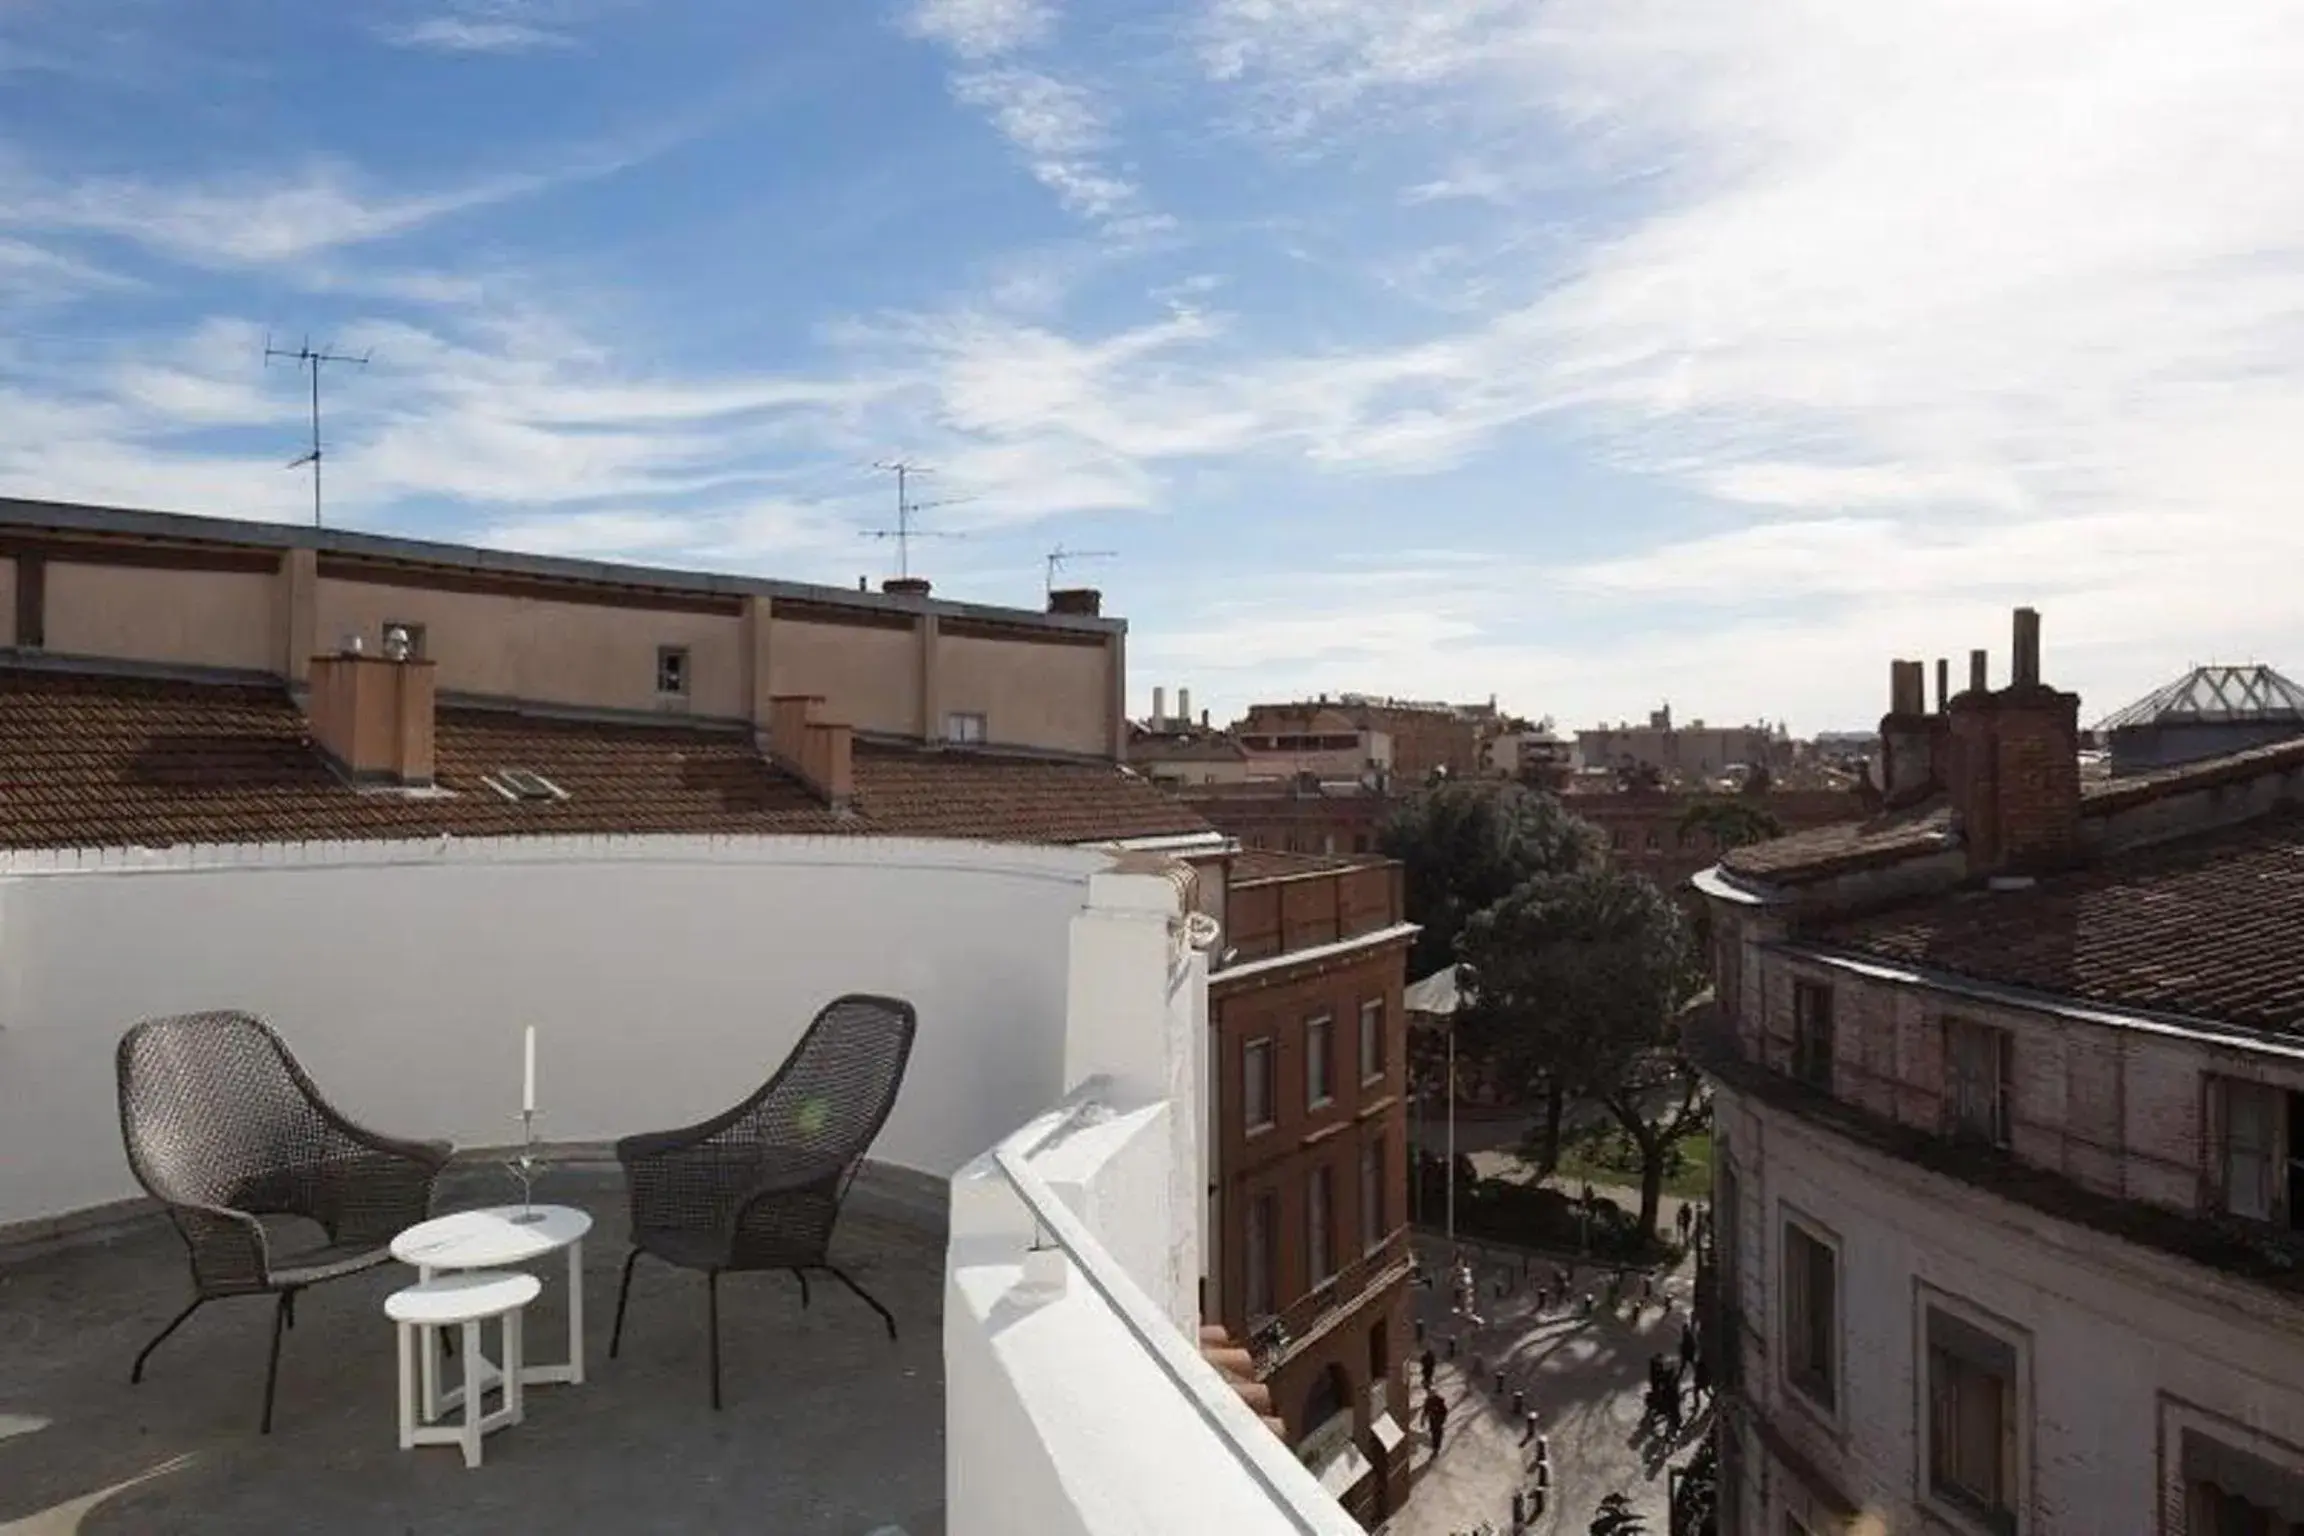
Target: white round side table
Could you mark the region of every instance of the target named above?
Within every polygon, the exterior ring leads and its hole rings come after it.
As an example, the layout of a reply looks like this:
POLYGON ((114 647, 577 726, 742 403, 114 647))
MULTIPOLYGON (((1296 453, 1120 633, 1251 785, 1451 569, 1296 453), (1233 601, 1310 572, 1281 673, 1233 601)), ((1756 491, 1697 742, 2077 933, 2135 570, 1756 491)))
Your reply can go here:
POLYGON ((483 1436, 524 1419, 522 1355, 523 1309, 541 1292, 541 1282, 530 1273, 471 1270, 429 1279, 391 1294, 384 1310, 397 1327, 399 1444, 403 1450, 426 1444, 459 1444, 468 1469, 481 1465, 483 1436), (462 1328, 464 1382, 458 1393, 464 1409, 462 1424, 454 1426, 419 1425, 414 1351, 418 1334, 429 1338, 441 1327, 462 1328), (493 1413, 484 1412, 485 1387, 475 1376, 484 1364, 480 1351, 482 1324, 491 1318, 499 1321, 502 1358, 500 1407, 493 1413))
MULTIPOLYGON (((418 1268, 420 1282, 453 1271, 501 1269, 528 1263, 563 1249, 567 1252, 568 1353, 565 1363, 523 1364, 522 1385, 581 1384, 584 1378, 583 1240, 592 1227, 592 1217, 580 1208, 539 1204, 531 1206, 509 1205, 455 1213, 428 1220, 402 1232, 390 1245, 393 1258, 418 1268)), ((483 1389, 494 1381, 497 1369, 484 1358, 464 1365, 465 1386, 443 1393, 439 1386, 440 1357, 438 1329, 420 1328, 424 1416, 428 1423, 457 1406, 464 1392, 476 1381, 483 1389)))

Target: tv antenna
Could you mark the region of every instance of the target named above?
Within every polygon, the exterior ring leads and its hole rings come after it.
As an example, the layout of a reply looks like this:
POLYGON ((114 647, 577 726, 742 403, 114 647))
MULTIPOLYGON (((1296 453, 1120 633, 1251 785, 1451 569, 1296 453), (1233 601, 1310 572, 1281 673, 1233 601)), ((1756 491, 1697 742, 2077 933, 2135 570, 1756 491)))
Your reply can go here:
POLYGON ((912 479, 933 475, 934 470, 905 460, 876 462, 874 469, 895 476, 897 491, 897 522, 893 528, 862 530, 862 536, 882 540, 894 539, 897 545, 899 578, 909 578, 909 551, 911 540, 918 538, 964 538, 965 534, 921 529, 915 525, 919 513, 937 508, 963 504, 976 498, 962 497, 923 503, 911 500, 910 487, 912 479))
POLYGON ((314 527, 322 526, 322 497, 321 374, 326 364, 341 363, 367 367, 372 354, 354 356, 332 352, 325 346, 315 351, 308 338, 294 351, 274 347, 268 335, 264 355, 268 368, 275 359, 292 361, 310 373, 311 449, 285 466, 294 469, 310 465, 312 471, 314 527))
POLYGON ((1047 572, 1047 590, 1052 593, 1055 589, 1057 576, 1069 565, 1075 562, 1118 558, 1117 552, 1108 550, 1070 550, 1059 544, 1044 556, 1047 572))

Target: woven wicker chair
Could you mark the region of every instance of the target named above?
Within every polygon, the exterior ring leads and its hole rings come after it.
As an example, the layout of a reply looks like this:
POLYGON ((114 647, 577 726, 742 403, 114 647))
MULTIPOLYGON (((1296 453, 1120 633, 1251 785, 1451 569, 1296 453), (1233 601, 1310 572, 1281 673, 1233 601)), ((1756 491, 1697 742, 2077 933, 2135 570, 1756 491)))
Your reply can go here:
POLYGON ((447 1144, 398 1141, 357 1126, 329 1105, 272 1029, 244 1013, 216 1012, 150 1020, 131 1028, 118 1045, 117 1068, 121 1128, 130 1166, 143 1188, 163 1204, 189 1250, 195 1298, 136 1355, 130 1381, 139 1382, 152 1351, 207 1301, 246 1295, 276 1295, 261 1430, 271 1429, 282 1330, 293 1326, 295 1295, 308 1286, 360 1272, 387 1261, 392 1237, 428 1216, 434 1182, 448 1160, 447 1144), (291 1253, 274 1252, 283 1232, 258 1218, 286 1215, 317 1222, 326 1241, 291 1253))
POLYGON ((828 1259, 828 1244, 847 1190, 898 1096, 916 1030, 916 1010, 897 999, 850 994, 827 1004, 772 1079, 739 1106, 688 1128, 623 1138, 615 1148, 628 1180, 632 1245, 623 1269, 609 1355, 618 1353, 635 1261, 644 1252, 675 1266, 704 1272, 707 1280, 712 1407, 721 1407, 717 1279, 725 1271, 787 1270, 793 1274, 808 1306, 807 1271, 825 1270, 878 1312, 893 1340, 897 1326, 888 1309, 828 1259))

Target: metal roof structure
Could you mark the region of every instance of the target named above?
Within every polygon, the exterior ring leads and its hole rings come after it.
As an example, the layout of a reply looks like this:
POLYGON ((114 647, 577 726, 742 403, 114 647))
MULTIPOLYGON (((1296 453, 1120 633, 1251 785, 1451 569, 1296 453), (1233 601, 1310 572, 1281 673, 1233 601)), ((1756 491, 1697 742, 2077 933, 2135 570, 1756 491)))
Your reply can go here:
POLYGON ((2099 732, 2148 726, 2290 722, 2304 725, 2304 689, 2267 665, 2244 666, 2201 666, 2101 720, 2095 728, 2099 732))

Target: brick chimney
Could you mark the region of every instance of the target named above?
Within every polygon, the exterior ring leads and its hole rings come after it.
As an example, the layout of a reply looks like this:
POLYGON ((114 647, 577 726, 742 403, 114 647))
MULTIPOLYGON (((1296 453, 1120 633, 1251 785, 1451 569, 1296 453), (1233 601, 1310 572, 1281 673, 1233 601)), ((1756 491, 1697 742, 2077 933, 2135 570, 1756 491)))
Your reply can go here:
POLYGON ((1882 753, 1882 790, 1885 807, 1896 810, 1923 801, 1943 787, 1939 747, 1944 734, 1943 720, 1927 712, 1925 666, 1919 660, 1896 660, 1891 662, 1891 695, 1889 712, 1882 718, 1879 729, 1882 753))
MULTIPOLYGON (((2041 681, 2040 616, 2033 608, 2019 608, 2014 612, 2011 681, 2000 691, 1974 686, 1951 704, 1952 747, 1947 775, 1955 827, 1962 840, 1971 876, 2040 874, 2071 863, 2079 854, 2080 810, 2078 696, 2049 687, 2041 681)), ((1972 680, 1983 675, 1981 652, 1971 660, 1972 680)))
POLYGON ((773 761, 797 777, 836 810, 845 809, 853 798, 852 727, 819 719, 825 700, 819 695, 775 695, 770 699, 769 752, 773 761))
POLYGON ((1048 613, 1084 616, 1099 616, 1101 611, 1101 594, 1098 589, 1088 588, 1053 589, 1048 595, 1047 608, 1048 613))
POLYGON ((930 595, 933 586, 927 578, 907 577, 885 578, 882 584, 883 592, 889 595, 924 598, 930 595))
POLYGON ((423 787, 433 783, 435 759, 435 666, 431 661, 404 656, 373 656, 360 653, 355 644, 336 654, 312 658, 305 706, 314 742, 355 782, 423 787))

